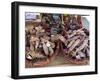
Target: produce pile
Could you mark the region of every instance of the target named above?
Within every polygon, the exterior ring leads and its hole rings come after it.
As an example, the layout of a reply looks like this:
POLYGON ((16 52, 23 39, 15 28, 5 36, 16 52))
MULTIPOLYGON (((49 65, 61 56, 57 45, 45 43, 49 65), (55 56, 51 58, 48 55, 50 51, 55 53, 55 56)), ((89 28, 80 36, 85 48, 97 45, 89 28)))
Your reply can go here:
POLYGON ((73 15, 55 14, 41 13, 41 14, 36 16, 36 19, 35 19, 31 21, 26 21, 25 26, 25 43, 26 41, 25 48, 25 56, 27 61, 30 62, 31 62, 32 66, 37 67, 43 66, 47 66, 50 62, 52 62, 59 53, 59 51, 63 53, 60 54, 64 54, 65 58, 66 56, 66 61, 68 61, 73 64, 88 64, 89 60, 89 49, 90 51, 89 42, 89 30, 84 27, 83 28, 82 21, 82 16, 78 15, 73 15))

